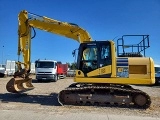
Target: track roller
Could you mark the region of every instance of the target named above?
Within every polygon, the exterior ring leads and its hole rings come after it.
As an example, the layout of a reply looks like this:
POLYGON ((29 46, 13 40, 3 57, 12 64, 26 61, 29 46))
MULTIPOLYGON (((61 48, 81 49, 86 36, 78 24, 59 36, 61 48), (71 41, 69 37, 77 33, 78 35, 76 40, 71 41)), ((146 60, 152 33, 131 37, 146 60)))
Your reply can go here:
POLYGON ((146 94, 144 93, 138 93, 133 96, 133 101, 136 106, 137 104, 137 106, 145 109, 149 107, 151 103, 150 97, 146 94))

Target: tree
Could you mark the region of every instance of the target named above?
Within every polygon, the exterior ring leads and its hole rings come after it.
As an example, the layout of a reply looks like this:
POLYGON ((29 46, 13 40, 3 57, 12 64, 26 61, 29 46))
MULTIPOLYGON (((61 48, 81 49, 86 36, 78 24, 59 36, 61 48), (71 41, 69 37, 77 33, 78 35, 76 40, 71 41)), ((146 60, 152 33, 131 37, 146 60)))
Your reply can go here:
POLYGON ((71 64, 68 62, 65 63, 68 64, 68 68, 71 68, 71 64))
POLYGON ((76 63, 71 63, 71 69, 74 70, 76 69, 76 63))

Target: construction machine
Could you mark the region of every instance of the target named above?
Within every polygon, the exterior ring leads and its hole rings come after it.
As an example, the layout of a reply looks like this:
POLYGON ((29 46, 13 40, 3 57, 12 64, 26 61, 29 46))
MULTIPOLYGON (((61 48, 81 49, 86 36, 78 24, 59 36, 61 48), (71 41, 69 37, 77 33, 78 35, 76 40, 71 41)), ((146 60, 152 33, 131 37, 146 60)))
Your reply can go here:
POLYGON ((29 76, 30 68, 30 61, 31 39, 35 36, 31 37, 31 29, 37 28, 42 30, 63 36, 70 38, 79 42, 80 44, 78 51, 78 56, 76 64, 76 74, 74 79, 74 83, 65 89, 61 91, 58 95, 58 100, 61 105, 101 105, 108 106, 106 105, 129 106, 137 106, 141 108, 147 108, 151 105, 151 100, 148 94, 138 89, 134 89, 131 85, 147 85, 154 84, 155 80, 154 63, 153 59, 149 57, 142 57, 138 56, 134 57, 130 56, 116 56, 116 49, 115 44, 113 40, 97 41, 93 41, 91 37, 88 32, 77 25, 72 23, 63 22, 59 21, 43 16, 35 15, 24 10, 19 13, 19 24, 18 37, 19 35, 18 44, 18 56, 22 53, 23 57, 23 62, 17 62, 18 67, 18 71, 14 73, 14 77, 7 83, 6 88, 9 91, 7 92, 18 93, 33 89, 32 80, 29 76), (24 68, 20 67, 24 64, 24 68))

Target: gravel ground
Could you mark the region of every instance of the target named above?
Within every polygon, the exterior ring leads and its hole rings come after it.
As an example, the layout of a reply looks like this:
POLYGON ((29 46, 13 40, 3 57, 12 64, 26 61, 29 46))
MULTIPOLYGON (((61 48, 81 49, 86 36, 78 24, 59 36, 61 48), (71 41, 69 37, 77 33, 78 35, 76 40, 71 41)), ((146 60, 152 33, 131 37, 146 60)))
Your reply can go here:
POLYGON ((8 93, 5 87, 7 82, 9 81, 10 77, 4 78, 0 78, 0 110, 17 110, 32 111, 35 113, 39 113, 56 114, 63 115, 73 113, 78 113, 78 112, 86 114, 90 113, 95 114, 106 114, 120 115, 135 116, 139 116, 154 117, 159 118, 160 116, 160 86, 151 86, 153 87, 147 86, 133 86, 133 87, 141 90, 149 94, 151 98, 152 102, 151 107, 146 110, 129 108, 108 107, 104 107, 86 106, 62 106, 58 103, 57 96, 59 92, 73 83, 73 78, 68 78, 62 79, 56 82, 47 82, 39 83, 35 80, 35 76, 32 76, 33 80, 33 84, 35 87, 35 89, 22 94, 16 94, 8 93))

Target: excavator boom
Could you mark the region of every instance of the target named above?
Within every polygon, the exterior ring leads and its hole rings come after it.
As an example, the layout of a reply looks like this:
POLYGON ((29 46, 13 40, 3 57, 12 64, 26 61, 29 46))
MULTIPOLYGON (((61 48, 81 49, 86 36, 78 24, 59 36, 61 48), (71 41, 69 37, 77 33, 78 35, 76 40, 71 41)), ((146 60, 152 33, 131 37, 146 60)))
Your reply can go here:
POLYGON ((83 43, 87 41, 92 41, 92 39, 88 32, 77 25, 72 23, 63 22, 42 16, 36 15, 32 13, 26 12, 28 11, 22 10, 24 11, 21 11, 18 17, 19 23, 19 28, 18 32, 19 38, 18 43, 19 41, 18 48, 18 55, 23 54, 25 68, 28 68, 29 70, 30 64, 30 56, 31 40, 34 36, 31 39, 31 29, 32 27, 35 33, 34 27, 40 29, 44 31, 50 32, 54 34, 56 34, 70 38, 79 42, 79 43, 83 43))

